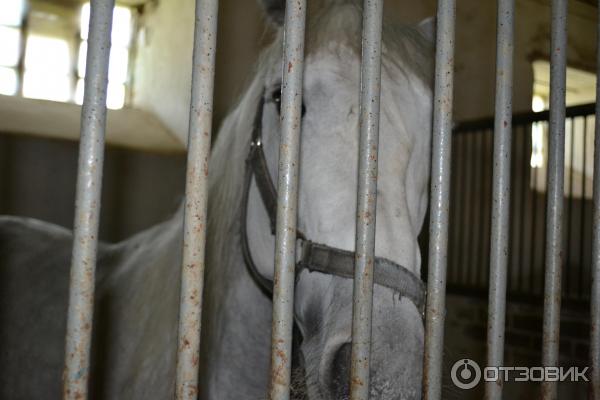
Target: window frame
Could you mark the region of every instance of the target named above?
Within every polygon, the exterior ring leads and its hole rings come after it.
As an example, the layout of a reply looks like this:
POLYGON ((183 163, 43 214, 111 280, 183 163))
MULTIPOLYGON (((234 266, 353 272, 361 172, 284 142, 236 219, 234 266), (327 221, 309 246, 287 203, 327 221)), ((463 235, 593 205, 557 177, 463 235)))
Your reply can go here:
MULTIPOLYGON (((29 98, 24 95, 24 80, 26 71, 25 64, 28 37, 32 34, 37 34, 30 31, 30 21, 32 13, 38 10, 43 9, 44 5, 42 1, 32 0, 24 0, 21 18, 19 26, 9 25, 0 25, 19 29, 20 37, 18 59, 16 66, 0 66, 1 68, 14 69, 16 76, 16 90, 12 96, 24 98, 29 98)), ((63 103, 78 104, 76 97, 78 80, 80 79, 78 68, 78 62, 80 55, 80 44, 84 41, 88 40, 81 38, 81 32, 80 23, 82 6, 87 2, 83 2, 72 8, 68 6, 58 5, 66 11, 71 9, 77 17, 77 22, 73 24, 73 30, 71 35, 67 39, 70 53, 69 88, 69 99, 63 103)), ((124 97, 122 109, 131 106, 133 77, 133 72, 135 69, 135 39, 138 26, 138 14, 136 8, 124 5, 117 6, 129 9, 131 16, 131 34, 128 46, 126 47, 119 45, 118 47, 127 49, 128 58, 125 81, 122 83, 124 86, 124 97)), ((58 14, 60 18, 67 20, 71 17, 66 12, 63 14, 58 14)), ((63 39, 66 37, 59 37, 63 39)))

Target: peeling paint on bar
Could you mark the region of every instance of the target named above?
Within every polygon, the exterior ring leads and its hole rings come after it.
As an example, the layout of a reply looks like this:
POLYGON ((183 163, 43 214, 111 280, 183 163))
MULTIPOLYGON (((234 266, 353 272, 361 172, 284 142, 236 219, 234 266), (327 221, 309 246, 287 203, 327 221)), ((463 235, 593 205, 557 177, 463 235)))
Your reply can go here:
POLYGON ((180 400, 189 400, 196 399, 198 395, 202 301, 204 282, 208 187, 209 162, 212 128, 216 43, 218 15, 218 0, 196 0, 194 44, 192 76, 192 90, 190 107, 184 219, 183 253, 181 271, 181 285, 176 372, 175 399, 180 400))
POLYGON ((370 375, 370 362, 373 296, 373 276, 375 241, 379 128, 381 75, 381 53, 383 0, 365 0, 363 10, 360 122, 360 137, 357 200, 354 289, 353 294, 351 374, 350 379, 350 399, 355 400, 365 400, 369 399, 370 375))
POLYGON ((455 0, 438 0, 437 18, 435 74, 433 129, 432 166, 431 170, 430 223, 428 290, 426 313, 423 391, 425 400, 441 400, 443 346, 445 311, 445 297, 447 260, 449 210, 453 93, 455 22, 456 7, 455 0))
MULTIPOLYGON (((543 366, 558 366, 561 293, 561 272, 563 264, 563 217, 565 122, 565 105, 567 34, 567 0, 552 0, 550 95, 550 122, 548 160, 548 178, 546 229, 546 255, 544 297, 543 339, 542 360, 543 366)), ((557 382, 546 381, 541 384, 543 400, 557 400, 557 382)))
POLYGON ((293 315, 296 251, 296 240, 299 156, 302 110, 302 94, 304 59, 304 49, 306 10, 306 0, 286 0, 283 53, 283 73, 281 103, 281 140, 279 152, 278 185, 277 191, 278 195, 277 214, 276 221, 275 260, 271 349, 271 362, 269 396, 269 400, 288 400, 290 396, 290 382, 291 378, 293 315))
POLYGON ((73 247, 71 264, 65 357, 65 365, 63 375, 63 399, 88 399, 88 387, 92 330, 96 263, 100 209, 106 116, 106 100, 112 19, 114 0, 92 0, 89 30, 89 42, 86 65, 85 91, 81 117, 81 128, 73 237, 73 247))
MULTIPOLYGON (((502 366, 504 359, 504 342, 507 276, 509 241, 511 144, 512 140, 512 95, 514 18, 514 0, 498 0, 497 31, 496 99, 495 110, 493 188, 491 243, 490 256, 490 271, 487 344, 487 366, 502 366)), ((485 398, 489 400, 501 400, 503 385, 501 380, 485 382, 485 398)))

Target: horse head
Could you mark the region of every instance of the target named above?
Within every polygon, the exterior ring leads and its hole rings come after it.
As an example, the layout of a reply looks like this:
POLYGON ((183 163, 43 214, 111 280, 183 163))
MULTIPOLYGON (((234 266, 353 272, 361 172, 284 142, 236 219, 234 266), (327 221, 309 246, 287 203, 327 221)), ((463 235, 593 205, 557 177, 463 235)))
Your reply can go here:
MULTIPOLYGON (((355 242, 356 196, 359 141, 359 114, 361 43, 361 7, 353 1, 332 1, 309 1, 306 40, 299 188, 298 227, 309 240, 337 249, 353 251, 355 242)), ((420 27, 394 27, 386 23, 383 30, 379 161, 375 256, 402 266, 416 276, 420 276, 420 254, 417 237, 422 227, 427 207, 431 113, 432 50, 430 22, 420 27)), ((347 399, 349 391, 353 279, 303 268, 297 276, 295 295, 295 320, 302 337, 300 352, 304 362, 308 399, 347 399)), ((374 290, 371 366, 371 395, 377 399, 420 398, 424 332, 421 312, 413 299, 377 281, 374 290)), ((269 175, 275 180, 279 153, 282 32, 281 27, 285 10, 283 0, 264 1, 264 8, 280 32, 264 58, 263 97, 258 113, 262 146, 269 175)), ((273 279, 274 238, 271 233, 269 217, 255 183, 249 190, 247 223, 248 243, 258 274, 267 279, 273 279)))

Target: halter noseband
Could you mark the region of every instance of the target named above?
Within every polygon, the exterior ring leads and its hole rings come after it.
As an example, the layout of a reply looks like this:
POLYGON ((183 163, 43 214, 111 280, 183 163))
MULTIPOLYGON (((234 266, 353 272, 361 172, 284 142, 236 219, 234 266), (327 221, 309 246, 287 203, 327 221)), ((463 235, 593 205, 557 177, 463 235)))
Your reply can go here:
MULTIPOLYGON (((252 257, 248 242, 247 219, 247 213, 249 193, 253 175, 270 222, 271 234, 275 235, 275 227, 277 207, 277 193, 269 172, 262 144, 262 117, 265 100, 263 94, 260 99, 254 119, 249 152, 246 161, 241 214, 241 240, 243 256, 249 272, 265 294, 271 296, 273 292, 273 281, 260 274, 252 257)), ((300 260, 296 267, 296 278, 305 269, 311 272, 318 272, 350 279, 354 279, 354 269, 355 253, 310 241, 301 231, 297 229, 297 238, 301 243, 302 252, 300 260)), ((374 275, 374 283, 391 289, 401 296, 409 299, 423 315, 425 298, 425 287, 423 283, 415 274, 404 267, 390 260, 375 256, 374 275)))

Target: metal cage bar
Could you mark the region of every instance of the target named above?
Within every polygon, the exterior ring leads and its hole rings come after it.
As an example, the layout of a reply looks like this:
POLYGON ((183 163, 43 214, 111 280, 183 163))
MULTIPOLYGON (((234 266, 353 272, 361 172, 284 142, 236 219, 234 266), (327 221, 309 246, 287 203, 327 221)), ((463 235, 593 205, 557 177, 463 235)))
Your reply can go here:
MULTIPOLYGON (((489 298, 487 336, 487 366, 503 366, 507 274, 509 246, 510 189, 512 126, 512 97, 514 14, 514 0, 498 0, 497 23, 496 95, 495 104, 493 190, 492 214, 489 298)), ((488 381, 485 386, 486 399, 493 400, 501 399, 503 386, 500 382, 488 381)))
POLYGON ((356 222, 355 267, 353 292, 352 335, 350 398, 354 400, 367 400, 369 396, 369 385, 373 294, 373 269, 374 265, 378 164, 378 152, 380 109, 382 23, 383 11, 383 0, 365 0, 363 9, 360 122, 360 134, 356 222))
MULTIPOLYGON (((561 272, 563 261, 563 215, 565 124, 565 99, 567 35, 567 0, 552 0, 551 40, 550 103, 550 125, 548 159, 548 178, 546 228, 547 235, 546 244, 546 259, 544 303, 542 366, 558 366, 561 292, 561 272)), ((553 400, 557 398, 557 382, 543 381, 542 386, 542 399, 547 400, 553 400)))
POLYGON ((434 102, 433 107, 433 146, 432 150, 430 228, 428 279, 428 292, 426 312, 424 370, 424 399, 429 400, 441 400, 443 345, 445 310, 445 297, 448 233, 451 154, 453 90, 455 22, 456 8, 455 0, 438 0, 437 9, 437 21, 434 102))
POLYGON ((81 127, 75 209, 68 309, 63 390, 63 399, 84 399, 88 397, 88 385, 93 315, 96 264, 101 195, 106 117, 106 105, 110 43, 114 0, 92 0, 89 30, 89 42, 87 54, 84 98, 81 116, 81 127))
POLYGON ((202 303, 204 281, 208 186, 208 173, 212 126, 216 44, 218 13, 218 0, 196 0, 191 101, 190 106, 184 220, 183 253, 181 271, 181 285, 176 373, 176 399, 196 399, 198 392, 198 380, 202 303))
MULTIPOLYGON (((598 79, 596 89, 595 147, 594 152, 593 193, 593 231, 591 268, 592 276, 591 304, 590 363, 591 369, 590 382, 590 399, 595 400, 600 400, 600 79, 598 79)), ((600 6, 598 12, 597 41, 597 76, 600 76, 600 6)))
POLYGON ((283 72, 281 102, 281 132, 278 173, 278 194, 275 248, 275 266, 274 275, 270 381, 269 396, 270 400, 287 400, 290 396, 290 389, 292 354, 293 311, 296 253, 299 154, 302 114, 302 94, 304 59, 304 48, 306 9, 306 0, 286 0, 283 53, 283 72))

